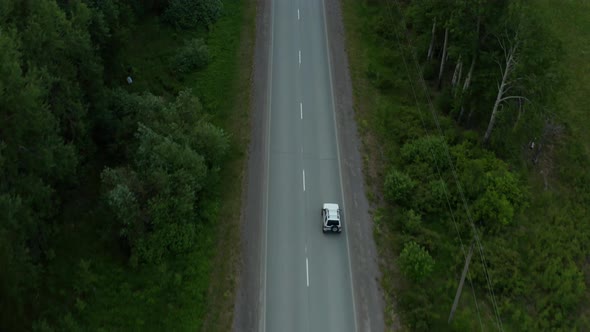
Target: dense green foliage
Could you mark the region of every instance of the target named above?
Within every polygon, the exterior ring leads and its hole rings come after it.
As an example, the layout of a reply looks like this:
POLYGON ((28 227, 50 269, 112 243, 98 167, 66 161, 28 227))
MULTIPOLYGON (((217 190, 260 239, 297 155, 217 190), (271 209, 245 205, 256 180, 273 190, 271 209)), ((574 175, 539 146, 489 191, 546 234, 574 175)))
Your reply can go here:
POLYGON ((393 202, 404 202, 408 200, 412 196, 412 192, 415 184, 409 176, 393 168, 387 175, 385 179, 384 188, 386 197, 393 202))
POLYGON ((434 265, 434 261, 425 249, 414 241, 411 241, 405 244, 404 249, 400 252, 399 264, 402 271, 406 277, 416 282, 420 282, 427 278, 432 273, 434 265))
POLYGON ((170 0, 170 4, 165 13, 166 20, 172 24, 182 28, 192 28, 202 26, 207 28, 219 18, 223 7, 221 0, 170 0))
POLYGON ((36 330, 40 331, 94 329, 119 330, 195 330, 203 323, 211 267, 210 263, 220 203, 220 175, 231 147, 230 136, 213 120, 216 112, 228 112, 220 106, 233 96, 206 87, 212 84, 231 85, 235 75, 239 39, 226 40, 222 53, 219 47, 224 34, 240 32, 241 5, 232 3, 226 15, 220 0, 118 0, 32 1, 0 0, 0 266, 0 331, 36 330), (216 73, 206 73, 212 51, 222 63, 234 65, 216 69, 216 73), (153 48, 165 53, 155 54, 153 48))
POLYGON ((183 73, 187 73, 197 69, 205 67, 210 60, 209 50, 207 46, 202 39, 193 39, 187 43, 179 53, 174 57, 173 64, 176 70, 183 73))
POLYGON ((204 210, 199 207, 204 200, 203 193, 205 188, 216 183, 220 163, 228 147, 228 141, 223 131, 208 123, 197 98, 193 97, 189 91, 182 91, 174 103, 166 105, 161 98, 150 95, 124 97, 131 100, 126 102, 122 108, 139 110, 133 123, 140 123, 135 136, 137 149, 130 164, 113 169, 107 168, 102 173, 103 182, 107 185, 106 198, 109 206, 113 211, 121 235, 131 249, 131 259, 134 265, 139 262, 158 263, 171 254, 178 254, 190 250, 199 239, 198 226, 208 218, 201 215, 204 210))
POLYGON ((364 137, 369 170, 367 181, 384 200, 375 202, 381 207, 375 213, 375 221, 380 229, 378 242, 386 257, 399 257, 384 264, 384 286, 389 304, 395 297, 402 323, 412 330, 480 330, 480 324, 493 329, 500 321, 505 330, 587 330, 587 264, 590 227, 586 222, 590 200, 588 173, 582 170, 590 165, 587 154, 580 147, 579 137, 569 131, 568 112, 579 112, 584 103, 580 97, 577 111, 560 107, 555 96, 568 92, 562 82, 573 79, 564 75, 560 56, 565 50, 543 22, 552 14, 539 12, 532 1, 389 1, 345 2, 345 16, 350 38, 349 44, 361 131, 364 137), (459 306, 451 325, 447 320, 469 246, 475 242, 473 257, 459 306), (430 274, 428 265, 427 253, 435 261, 430 274))

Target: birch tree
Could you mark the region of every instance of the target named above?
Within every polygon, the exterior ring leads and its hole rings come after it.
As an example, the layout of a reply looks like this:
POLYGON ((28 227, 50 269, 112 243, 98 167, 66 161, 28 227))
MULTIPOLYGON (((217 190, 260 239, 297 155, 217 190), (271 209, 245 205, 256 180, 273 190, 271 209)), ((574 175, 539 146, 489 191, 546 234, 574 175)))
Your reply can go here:
POLYGON ((441 55, 441 59, 438 78, 438 87, 440 88, 441 83, 447 56, 448 49, 447 49, 449 34, 449 29, 448 24, 445 28, 445 34, 442 53, 441 55))
MULTIPOLYGON (((460 111, 457 121, 460 122, 463 116, 465 108, 463 104, 463 97, 469 89, 471 82, 476 62, 479 45, 480 35, 481 19, 481 15, 478 11, 477 16, 476 31, 474 40, 473 41, 473 47, 471 53, 471 63, 463 84, 461 92, 460 111)), ((459 74, 457 85, 461 78, 459 74)), ((459 90, 456 88, 455 93, 459 90)))
POLYGON ((451 84, 453 89, 455 89, 455 88, 461 79, 462 73, 463 62, 462 61, 462 56, 459 56, 459 58, 456 64, 455 69, 453 75, 451 84))
POLYGON ((479 14, 477 18, 476 30, 473 53, 471 57, 471 64, 463 85, 462 92, 465 93, 469 87, 470 85, 474 70, 476 61, 480 35, 481 17, 479 14))
POLYGON ((518 32, 515 32, 514 37, 510 40, 506 38, 502 39, 498 39, 503 52, 503 63, 499 63, 502 80, 498 84, 498 91, 484 138, 484 145, 488 142, 495 124, 500 107, 506 101, 512 99, 526 100, 525 96, 515 95, 511 95, 510 93, 513 88, 515 83, 518 79, 513 75, 518 62, 518 55, 520 44, 518 32))
POLYGON ((434 47, 435 40, 436 26, 436 16, 433 20, 432 30, 431 35, 431 39, 427 55, 427 61, 429 61, 432 59, 434 47))

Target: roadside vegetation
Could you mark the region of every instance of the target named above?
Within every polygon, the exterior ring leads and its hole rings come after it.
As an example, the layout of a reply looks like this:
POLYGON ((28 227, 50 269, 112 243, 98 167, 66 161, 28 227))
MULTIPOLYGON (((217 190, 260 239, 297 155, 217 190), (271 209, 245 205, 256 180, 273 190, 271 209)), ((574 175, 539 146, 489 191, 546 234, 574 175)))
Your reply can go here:
POLYGON ((506 330, 510 331, 585 330, 590 328, 588 317, 588 268, 590 183, 587 132, 590 117, 583 116, 587 87, 582 53, 587 52, 588 30, 583 15, 589 10, 583 1, 569 3, 517 1, 409 1, 379 0, 362 2, 343 0, 344 14, 357 118, 363 141, 364 165, 380 254, 387 322, 414 331, 506 330), (466 258, 473 244, 473 254, 461 298, 451 323, 448 319, 466 258))
POLYGON ((223 313, 232 307, 233 273, 238 235, 235 215, 228 215, 227 208, 239 211, 242 173, 248 136, 248 110, 240 107, 248 102, 254 20, 254 2, 210 0, 155 0, 151 1, 95 0, 62 1, 50 0, 26 1, 0 1, 0 267, 0 331, 72 331, 76 330, 143 331, 227 330, 232 322, 223 313), (231 229, 224 237, 219 236, 222 228, 231 229))

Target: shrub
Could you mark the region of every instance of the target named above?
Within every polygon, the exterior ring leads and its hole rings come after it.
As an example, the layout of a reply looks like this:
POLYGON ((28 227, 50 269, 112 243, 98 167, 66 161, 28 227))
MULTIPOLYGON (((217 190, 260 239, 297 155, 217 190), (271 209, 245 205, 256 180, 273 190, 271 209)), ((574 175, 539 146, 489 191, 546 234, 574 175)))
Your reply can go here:
POLYGON ((486 226, 486 229, 494 232, 498 230, 502 227, 511 224, 514 216, 514 209, 506 197, 492 190, 488 190, 474 203, 472 208, 475 221, 486 226))
POLYGON ((433 295, 429 293, 428 289, 424 287, 416 287, 405 291, 401 291, 399 295, 400 311, 402 311, 404 322, 410 331, 433 331, 433 323, 437 318, 437 312, 434 307, 433 295))
POLYGON ((403 274, 408 278, 416 282, 419 282, 425 280, 432 273, 435 263, 433 259, 425 249, 414 241, 407 242, 399 257, 400 268, 403 274))
POLYGON ((415 186, 415 182, 407 175, 395 169, 391 169, 391 171, 387 175, 385 179, 384 188, 386 198, 394 202, 399 203, 406 203, 413 190, 415 186))
POLYGON ((449 114, 453 108, 453 97, 452 92, 450 88, 444 88, 441 92, 436 98, 436 103, 437 109, 446 114, 449 114))
POLYGON ((221 0, 171 0, 164 16, 166 21, 175 26, 186 29, 200 26, 207 27, 216 21, 220 17, 223 6, 221 0))
POLYGON ((407 232, 414 235, 420 232, 422 225, 421 215, 413 210, 410 209, 405 212, 402 217, 403 219, 403 229, 407 232))
POLYGON ((432 61, 425 63, 422 74, 424 79, 428 81, 436 79, 438 74, 438 70, 440 63, 436 60, 432 60, 432 61))
POLYGON ((204 67, 209 63, 210 57, 209 50, 203 39, 193 39, 187 43, 173 59, 173 65, 176 71, 183 73, 187 73, 197 69, 200 69, 204 67))
POLYGON ((441 171, 445 169, 448 164, 446 152, 447 146, 444 138, 439 136, 425 136, 406 143, 401 150, 401 155, 405 164, 420 163, 420 162, 430 164, 433 170, 438 166, 441 171))
POLYGON ((447 208, 447 197, 445 194, 445 181, 440 179, 435 179, 421 185, 418 190, 416 190, 415 198, 413 199, 416 209, 428 215, 435 215, 439 216, 445 212, 447 208))

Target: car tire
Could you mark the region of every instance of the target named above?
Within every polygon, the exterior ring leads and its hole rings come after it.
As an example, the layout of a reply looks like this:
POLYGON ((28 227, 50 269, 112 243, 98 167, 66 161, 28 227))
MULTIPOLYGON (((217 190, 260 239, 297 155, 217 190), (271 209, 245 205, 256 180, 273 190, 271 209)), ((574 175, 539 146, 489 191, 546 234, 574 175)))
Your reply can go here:
POLYGON ((334 226, 331 228, 332 232, 338 232, 338 227, 336 226, 334 226))

